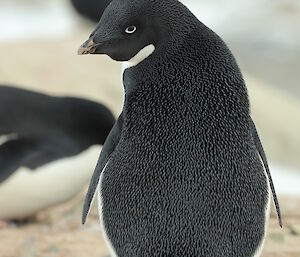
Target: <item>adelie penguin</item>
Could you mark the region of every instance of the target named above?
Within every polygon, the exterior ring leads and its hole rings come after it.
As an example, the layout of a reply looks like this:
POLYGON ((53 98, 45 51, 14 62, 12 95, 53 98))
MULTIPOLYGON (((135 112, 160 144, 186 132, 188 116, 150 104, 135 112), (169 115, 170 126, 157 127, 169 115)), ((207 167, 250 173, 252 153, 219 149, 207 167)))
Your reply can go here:
POLYGON ((247 90, 240 70, 232 54, 220 37, 199 21, 183 4, 176 0, 113 0, 104 13, 98 25, 89 38, 79 49, 79 54, 106 54, 116 61, 124 61, 123 83, 125 90, 125 100, 123 110, 104 144, 96 169, 92 178, 83 211, 83 222, 85 222, 95 191, 99 188, 99 210, 103 233, 112 256, 133 257, 180 257, 184 256, 211 257, 255 257, 260 256, 262 249, 269 217, 271 193, 273 194, 281 226, 280 212, 266 158, 253 122, 250 115, 247 90))
POLYGON ((88 183, 101 148, 115 121, 111 112, 103 105, 87 100, 70 97, 55 97, 11 87, 0 86, 0 220, 23 220, 35 215, 39 211, 50 206, 61 203, 72 198, 88 183))

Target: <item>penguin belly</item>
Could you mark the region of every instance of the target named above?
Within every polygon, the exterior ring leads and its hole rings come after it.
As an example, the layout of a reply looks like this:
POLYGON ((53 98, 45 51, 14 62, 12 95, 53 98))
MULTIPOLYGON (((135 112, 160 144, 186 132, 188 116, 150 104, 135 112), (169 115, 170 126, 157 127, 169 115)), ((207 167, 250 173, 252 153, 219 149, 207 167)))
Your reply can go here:
POLYGON ((95 145, 75 156, 69 157, 55 161, 40 167, 35 170, 31 170, 26 168, 21 168, 18 170, 6 180, 0 184, 0 219, 10 220, 15 219, 21 219, 29 217, 41 210, 68 200, 75 196, 84 186, 88 181, 94 169, 101 147, 95 145))
POLYGON ((106 231, 103 214, 103 207, 102 190, 102 182, 104 177, 105 169, 106 168, 108 164, 107 164, 100 176, 100 178, 98 188, 98 209, 100 224, 101 229, 102 233, 104 239, 111 257, 118 257, 114 248, 112 244, 106 231))
MULTIPOLYGON (((265 225, 264 234, 260 243, 253 257, 260 257, 262 253, 263 248, 265 239, 267 234, 267 229, 269 222, 270 217, 271 201, 271 190, 269 180, 265 169, 264 168, 264 173, 266 178, 266 182, 268 186, 267 188, 268 192, 268 197, 265 208, 265 225)), ((262 161, 261 159, 262 166, 264 166, 262 161)))

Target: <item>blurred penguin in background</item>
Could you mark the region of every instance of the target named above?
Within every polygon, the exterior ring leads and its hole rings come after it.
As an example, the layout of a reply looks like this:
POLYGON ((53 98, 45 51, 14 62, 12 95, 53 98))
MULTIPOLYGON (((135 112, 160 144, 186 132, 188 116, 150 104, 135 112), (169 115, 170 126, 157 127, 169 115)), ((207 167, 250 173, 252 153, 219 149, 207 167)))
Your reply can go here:
POLYGON ((94 22, 99 22, 100 19, 105 9, 111 1, 112 0, 71 0, 72 4, 78 13, 94 22))
POLYGON ((115 121, 113 114, 104 105, 83 99, 72 97, 55 97, 31 91, 5 86, 0 86, 0 220, 23 220, 33 216, 42 209, 67 201, 76 195, 87 183, 95 166, 98 155, 115 121))

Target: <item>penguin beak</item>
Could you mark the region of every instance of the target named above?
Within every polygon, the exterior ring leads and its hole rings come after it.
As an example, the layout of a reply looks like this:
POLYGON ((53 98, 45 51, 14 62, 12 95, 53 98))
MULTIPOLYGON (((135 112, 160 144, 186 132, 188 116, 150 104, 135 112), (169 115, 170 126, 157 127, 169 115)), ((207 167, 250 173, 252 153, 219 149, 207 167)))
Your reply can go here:
POLYGON ((79 49, 78 50, 78 55, 95 54, 102 44, 103 43, 95 43, 93 39, 94 38, 91 38, 89 39, 81 45, 79 49))

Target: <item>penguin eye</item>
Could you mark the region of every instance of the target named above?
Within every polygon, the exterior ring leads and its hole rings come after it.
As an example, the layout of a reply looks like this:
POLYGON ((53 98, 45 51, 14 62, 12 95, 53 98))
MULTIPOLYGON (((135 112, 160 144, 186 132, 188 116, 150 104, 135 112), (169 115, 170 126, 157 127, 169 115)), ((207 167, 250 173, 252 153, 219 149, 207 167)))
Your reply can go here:
POLYGON ((130 34, 132 34, 138 29, 134 26, 130 26, 126 28, 125 33, 130 34))

